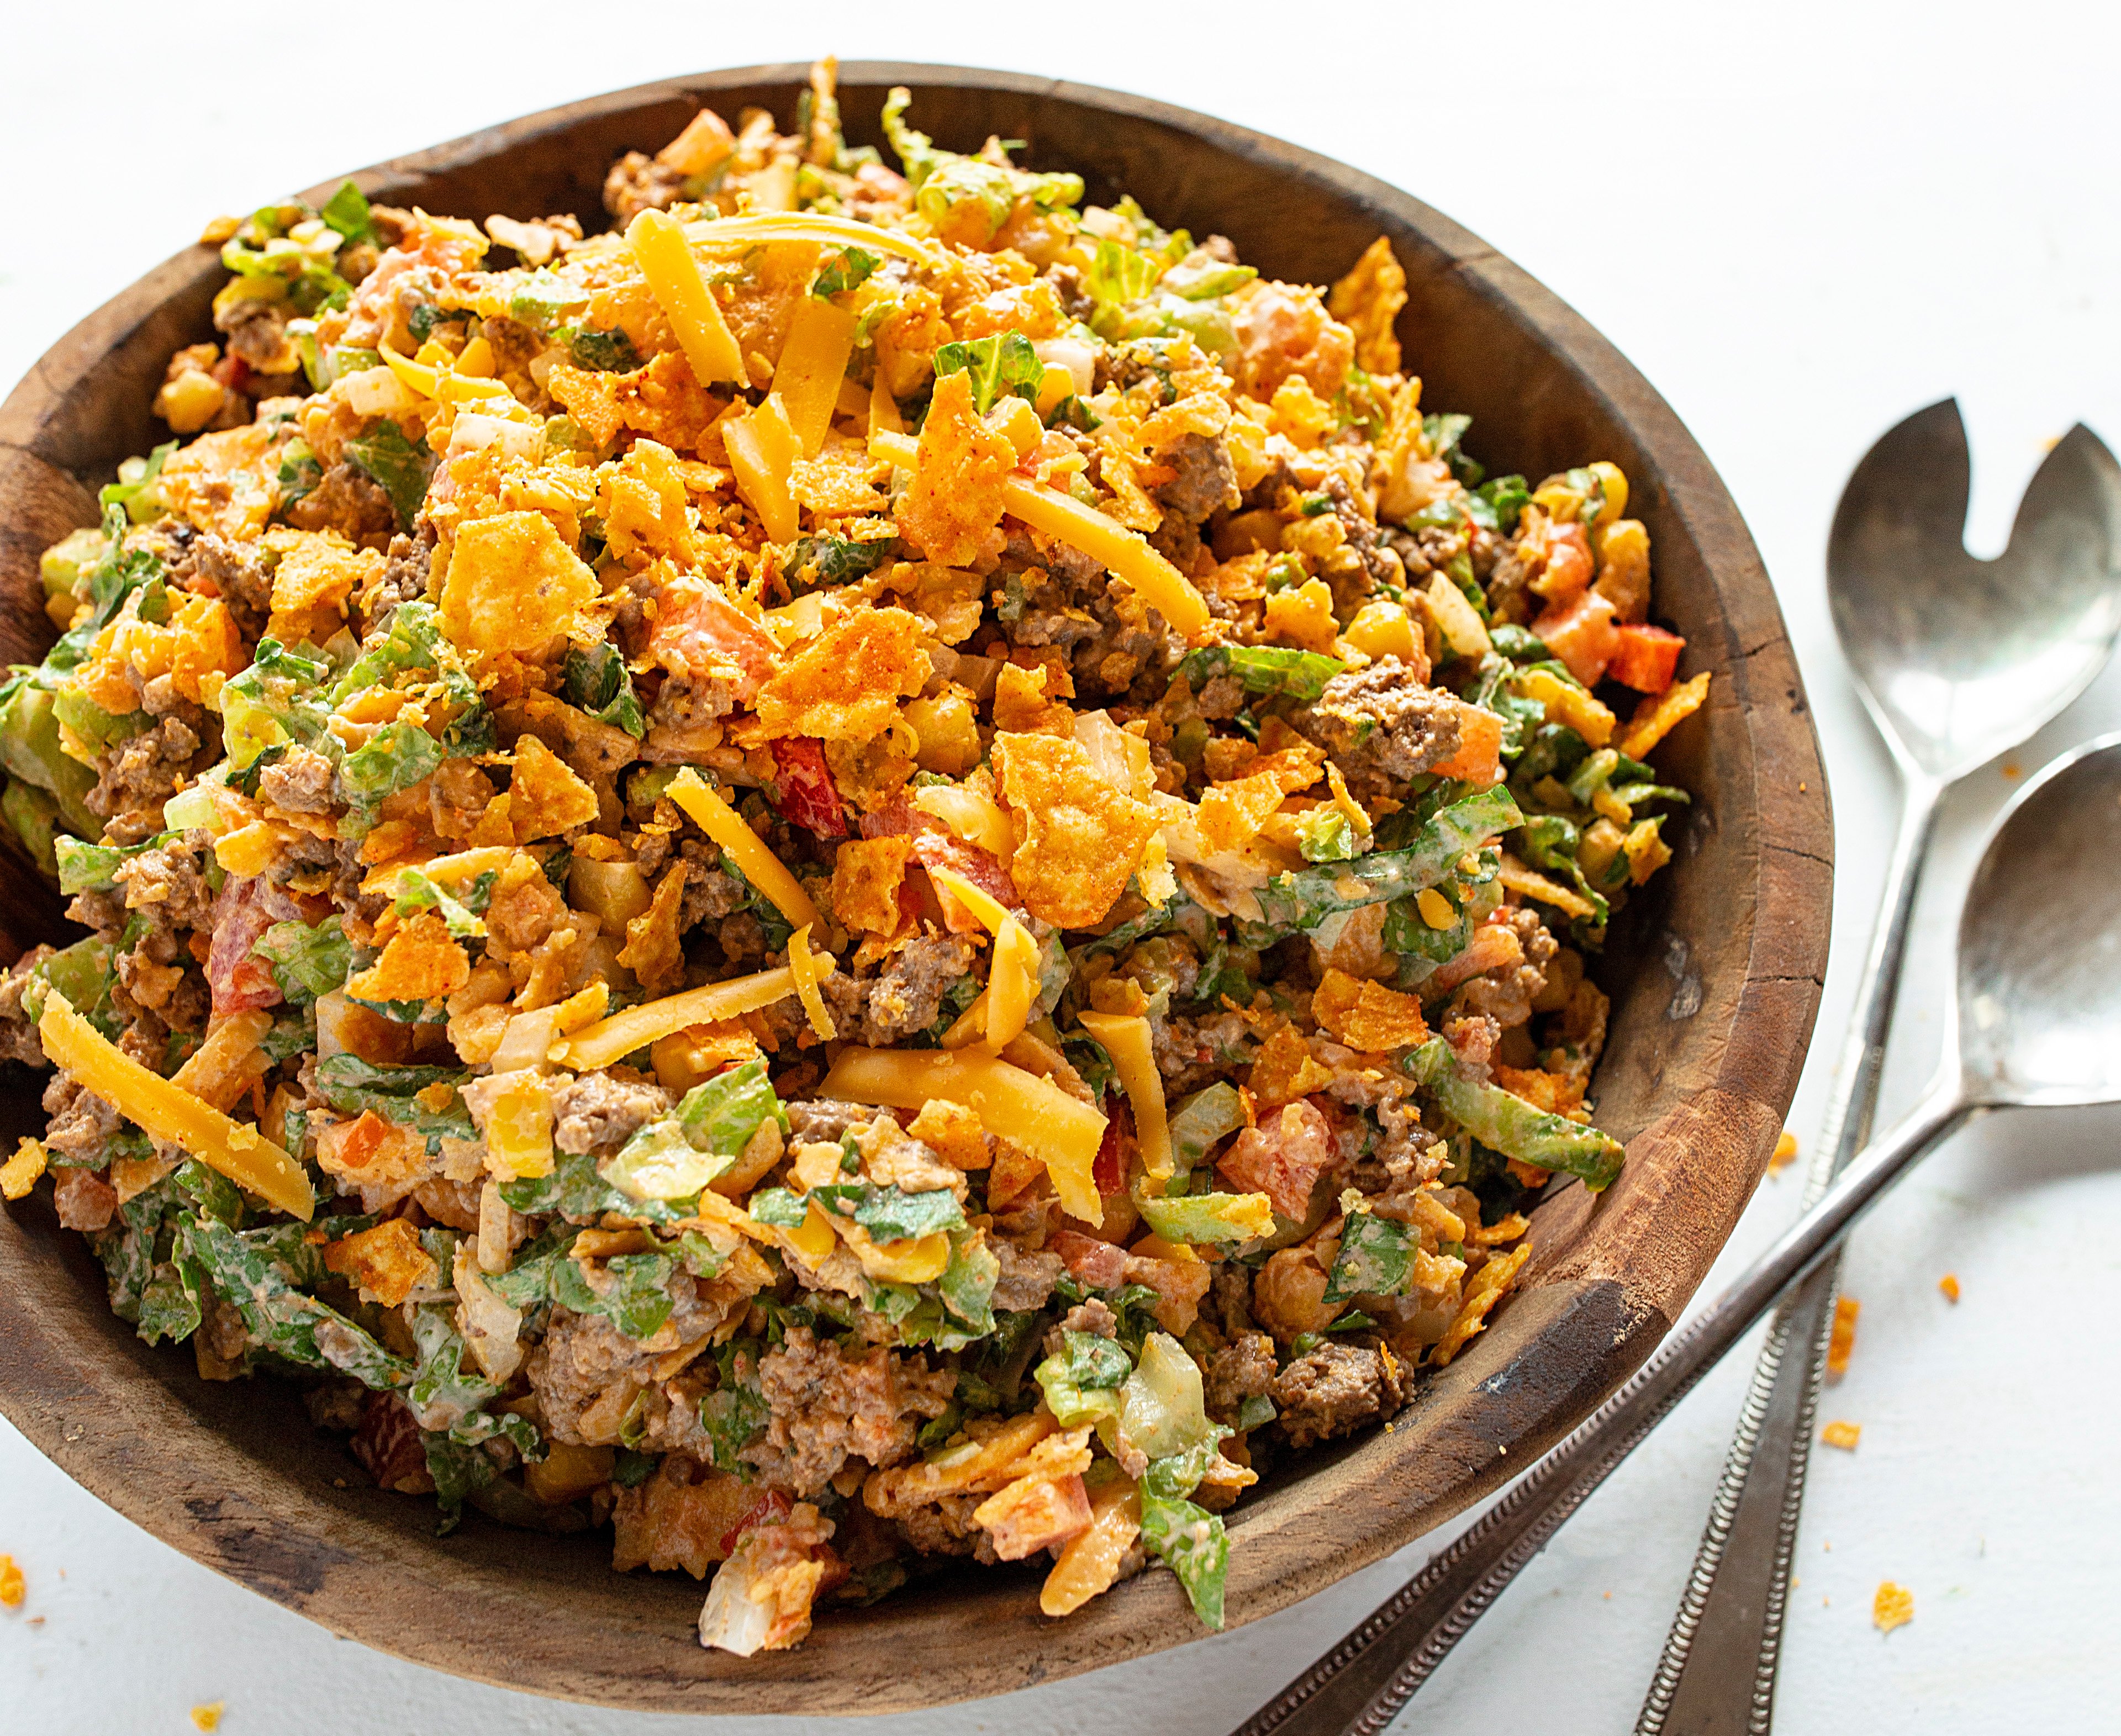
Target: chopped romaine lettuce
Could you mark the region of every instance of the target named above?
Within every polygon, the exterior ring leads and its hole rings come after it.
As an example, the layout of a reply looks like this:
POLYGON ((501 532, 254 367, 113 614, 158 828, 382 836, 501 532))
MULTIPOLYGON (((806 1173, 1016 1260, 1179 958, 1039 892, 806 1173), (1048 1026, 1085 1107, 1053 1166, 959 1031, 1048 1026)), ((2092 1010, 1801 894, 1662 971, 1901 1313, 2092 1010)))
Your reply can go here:
POLYGON ((1196 692, 1213 678, 1226 674, 1238 675, 1247 693, 1253 695, 1284 695, 1308 703, 1317 700, 1331 679, 1346 669, 1343 660, 1319 653, 1275 646, 1214 646, 1191 651, 1179 662, 1178 671, 1196 692))
POLYGON ((254 947, 254 955, 267 959, 283 997, 290 1005, 303 1006, 343 987, 352 971, 352 945, 344 933, 341 915, 333 913, 314 928, 296 920, 277 923, 268 928, 254 947))
POLYGON ((977 409, 984 415, 1000 399, 1013 395, 1034 399, 1044 368, 1029 340, 1018 332, 1011 331, 974 340, 945 343, 935 352, 934 366, 938 379, 961 371, 968 372, 977 409))
POLYGON ((410 441, 394 422, 384 421, 369 434, 345 441, 346 458, 380 487, 389 499, 403 530, 409 532, 424 501, 437 460, 423 437, 410 441))

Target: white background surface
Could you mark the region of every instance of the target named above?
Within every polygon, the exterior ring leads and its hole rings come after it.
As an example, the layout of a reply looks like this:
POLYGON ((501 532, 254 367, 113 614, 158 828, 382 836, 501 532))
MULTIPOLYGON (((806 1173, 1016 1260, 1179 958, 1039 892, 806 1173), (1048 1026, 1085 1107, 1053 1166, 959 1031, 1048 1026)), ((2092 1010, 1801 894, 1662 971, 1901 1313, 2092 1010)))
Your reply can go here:
MULTIPOLYGON (((1607 334, 1668 398, 1722 469, 1775 574, 1832 772, 1839 858, 1835 948, 1815 1059, 1792 1118, 1809 1149, 1873 908, 1893 800, 1890 770, 1838 659, 1824 606, 1820 556, 1841 479, 1876 433, 1928 400, 1958 394, 1976 450, 1973 546, 1993 553, 2044 443, 2080 418, 2121 443, 2121 250, 2111 7, 1783 4, 1748 25, 1721 7, 1420 6, 1025 7, 459 5, 389 8, 34 4, 13 12, 0 54, 0 383, 13 380, 77 319, 194 236, 203 217, 550 104, 692 68, 838 54, 998 65, 1135 89, 1275 133, 1397 183, 1457 218, 1543 279, 1607 334)), ((1859 1452, 1816 1455, 1776 1727, 1785 1733, 2111 1729, 2121 1679, 2111 1609, 2121 1511, 2108 1471, 2121 1414, 2109 1324, 2121 1311, 2121 1180, 2112 1171, 2115 1116, 1990 1121, 1939 1153, 1859 1230, 1847 1282, 1864 1305, 1853 1369, 1822 1410, 1864 1425, 1859 1452), (1887 1639, 1870 1626, 1870 1595, 1885 1577, 1914 1589, 1916 1620, 1887 1639), (1965 1286, 1956 1309, 1936 1289, 1947 1269, 1965 1286)), ((826 1731, 825 1722, 646 1719, 542 1701, 414 1668, 331 1636, 180 1557, 84 1495, 0 1422, 0 1542, 30 1576, 26 1608, 0 1617, 0 1726, 54 1736, 183 1731, 193 1702, 226 1698, 227 1736, 344 1736, 502 1728, 548 1736, 826 1731)), ((1578 1518, 1455 1654, 1400 1728, 1611 1732, 1632 1726, 1719 1467, 1749 1354, 1713 1376, 1578 1518)), ((880 1720, 877 1734, 1228 1729, 1426 1558, 1420 1545, 1292 1612, 1146 1662, 932 1716, 880 1720)), ((1992 767, 1950 805, 1916 932, 1882 1113, 1904 1108, 1935 1060, 1951 917, 1982 829, 2013 786, 1992 767)), ((2114 672, 2012 762, 2025 768, 2121 721, 2121 674, 2114 672)), ((1801 1170, 1763 1187, 1718 1271, 1727 1276, 1794 1213, 1801 1170)))

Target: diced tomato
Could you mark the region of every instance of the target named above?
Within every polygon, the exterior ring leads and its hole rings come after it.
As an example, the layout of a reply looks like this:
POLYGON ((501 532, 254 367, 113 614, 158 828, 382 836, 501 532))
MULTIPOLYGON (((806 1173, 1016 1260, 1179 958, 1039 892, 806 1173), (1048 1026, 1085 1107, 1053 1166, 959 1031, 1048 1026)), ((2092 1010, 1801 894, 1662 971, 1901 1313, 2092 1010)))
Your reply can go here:
POLYGON ((1625 686, 1645 693, 1659 694, 1670 687, 1674 679, 1676 664, 1686 642, 1684 637, 1650 624, 1622 625, 1616 629, 1618 644, 1606 673, 1625 686))
POLYGON ((1499 758, 1503 720, 1498 715, 1480 707, 1462 702, 1457 707, 1460 735, 1459 745, 1451 757, 1430 768, 1438 776, 1485 786, 1502 781, 1499 758))
POLYGON ((1547 557, 1545 569, 1534 587, 1553 604, 1566 604, 1582 593, 1592 581, 1594 567, 1587 532, 1580 522, 1549 526, 1546 535, 1547 557))
MULTIPOLYGON (((902 796, 883 809, 862 817, 859 826, 864 838, 902 835, 911 838, 913 858, 925 867, 952 870, 1010 909, 1022 908, 1022 900, 1005 866, 990 852, 958 837, 934 816, 915 808, 902 796)), ((950 932, 982 932, 985 925, 938 884, 933 889, 950 932)))
POLYGON ((720 1538, 720 1546, 725 1556, 734 1552, 737 1543, 745 1533, 762 1524, 779 1524, 792 1511, 793 1501, 785 1491, 776 1490, 762 1490, 756 1501, 720 1538))
POLYGON ((1311 1195, 1319 1176, 1332 1164, 1334 1155, 1331 1126, 1323 1113, 1307 1098, 1284 1105, 1277 1118, 1242 1132, 1217 1164, 1218 1172, 1238 1191, 1265 1192, 1280 1215, 1301 1222, 1308 1215, 1311 1195))
POLYGON ((248 364, 241 357, 232 354, 225 357, 211 370, 212 376, 224 387, 233 391, 240 391, 244 388, 251 371, 248 364))
POLYGON ((822 839, 846 838, 848 831, 842 804, 824 756, 823 743, 813 738, 799 737, 776 740, 771 744, 777 774, 777 791, 772 805, 790 823, 802 825, 822 839))
POLYGON ((1106 1096, 1103 1106, 1107 1122, 1093 1163, 1093 1181, 1101 1196, 1116 1196, 1125 1190, 1128 1161, 1135 1141, 1130 1104, 1116 1094, 1106 1096))
POLYGON ((710 586, 685 596, 674 606, 667 601, 649 641, 649 656, 668 668, 688 670, 697 675, 714 674, 727 679, 737 700, 748 704, 772 672, 778 648, 762 627, 737 608, 720 590, 710 586))
POLYGON ((1096 1290, 1118 1288, 1125 1276, 1127 1255, 1118 1244, 1103 1241, 1070 1230, 1052 1231, 1047 1240, 1050 1249, 1061 1258, 1070 1275, 1087 1287, 1096 1290))
POLYGON ((1586 590, 1564 608, 1550 608, 1533 623, 1531 630, 1586 687, 1594 686, 1605 673, 1619 647, 1619 631, 1615 624, 1615 605, 1595 590, 1586 590))
POLYGON ((274 922, 260 902, 260 882, 257 878, 230 876, 216 898, 212 912, 212 938, 206 966, 215 1015, 279 1006, 283 997, 268 964, 252 955, 257 942, 274 922))

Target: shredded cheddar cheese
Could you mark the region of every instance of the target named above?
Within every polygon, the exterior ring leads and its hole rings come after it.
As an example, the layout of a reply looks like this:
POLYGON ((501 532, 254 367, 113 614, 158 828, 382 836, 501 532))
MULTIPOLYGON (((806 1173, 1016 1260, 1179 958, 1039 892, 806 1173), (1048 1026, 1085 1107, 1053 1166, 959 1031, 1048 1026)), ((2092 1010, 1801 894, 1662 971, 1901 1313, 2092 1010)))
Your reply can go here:
POLYGON ((643 210, 629 226, 626 240, 645 278, 672 325, 696 379, 702 387, 725 381, 744 382, 747 375, 740 351, 702 273, 683 226, 663 212, 643 210))
POLYGON ((669 785, 669 796, 732 859, 748 880, 764 894, 794 926, 814 929, 821 925, 817 908, 791 874, 737 813, 688 766, 669 785))
POLYGON ((787 948, 789 967, 794 977, 797 992, 814 1034, 823 1041, 832 1041, 837 1035, 836 1026, 824 1003, 820 987, 821 977, 830 971, 829 961, 822 972, 818 959, 809 947, 810 925, 805 924, 791 934, 787 948))
POLYGON ((238 1122, 171 1080, 156 1075, 109 1043, 55 990, 49 994, 39 1026, 40 1037, 50 1059, 154 1137, 177 1145, 280 1210, 307 1222, 315 1213, 315 1193, 300 1164, 253 1126, 238 1122))
POLYGON ((772 1004, 798 992, 793 968, 785 965, 753 975, 709 984, 620 1011, 594 1024, 554 1049, 559 1064, 580 1071, 606 1066, 662 1038, 696 1025, 719 1023, 772 1004))
POLYGON ((1032 1152, 1044 1162, 1064 1211, 1093 1225, 1101 1223, 1103 1211, 1091 1171, 1107 1126, 1106 1118, 1051 1083, 1010 1063, 977 1054, 851 1048, 842 1052, 818 1089, 820 1096, 918 1110, 933 1098, 959 1104, 977 1113, 984 1128, 1032 1152))
POLYGON ((853 347, 856 321, 853 312, 813 295, 804 296, 799 304, 775 371, 771 397, 780 401, 804 457, 816 457, 828 432, 853 347))
POLYGON ((1145 1016, 1085 1011, 1079 1022, 1107 1051, 1133 1109, 1137 1141, 1148 1174, 1160 1178, 1171 1175, 1175 1169, 1162 1075, 1155 1062, 1149 1022, 1145 1016))
POLYGON ((748 413, 731 419, 723 424, 724 439, 738 486, 776 542, 793 542, 799 529, 799 516, 789 485, 795 461, 804 455, 802 445, 776 393, 748 413))

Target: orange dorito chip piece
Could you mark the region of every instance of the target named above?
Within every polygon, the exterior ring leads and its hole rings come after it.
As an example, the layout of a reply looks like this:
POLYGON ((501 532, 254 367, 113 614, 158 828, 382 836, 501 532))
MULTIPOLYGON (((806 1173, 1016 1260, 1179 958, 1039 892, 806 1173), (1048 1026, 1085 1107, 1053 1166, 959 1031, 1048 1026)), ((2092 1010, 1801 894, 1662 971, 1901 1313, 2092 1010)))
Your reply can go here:
POLYGON ((993 1161, 990 1144, 977 1113, 969 1108, 939 1099, 931 1099, 908 1126, 907 1132, 914 1138, 926 1143, 954 1168, 967 1171, 989 1168, 993 1161))
POLYGON ((1881 1632, 1888 1633, 1898 1627, 1911 1622, 1914 1614, 1914 1600, 1911 1589, 1891 1581, 1882 1581, 1874 1596, 1872 1616, 1874 1625, 1881 1632))
POLYGON ((26 1590, 25 1575, 11 1556, 0 1554, 0 1607, 19 1609, 25 1601, 26 1590))
POLYGON ((760 688, 756 706, 767 737, 811 736, 830 741, 867 741, 888 729, 896 714, 897 701, 917 694, 930 678, 932 665, 921 642, 925 632, 919 618, 902 609, 864 609, 837 624, 809 644, 760 688))
POLYGON ((1313 997, 1313 1013, 1322 1028, 1352 1048, 1378 1054, 1420 1043, 1428 1036, 1428 1028, 1418 999, 1329 968, 1313 997))
POLYGON ((1240 849, 1258 833, 1286 796, 1309 787, 1319 777, 1322 756, 1308 744, 1255 759, 1242 778, 1216 785, 1205 793, 1199 805, 1199 830, 1203 847, 1213 854, 1240 849))
POLYGON ((1852 1356, 1860 1302, 1844 1295, 1837 1299, 1826 1362, 1826 1374, 1829 1380, 1838 1380, 1845 1374, 1852 1356))
POLYGON ((554 364, 547 383, 548 390, 598 446, 609 446, 624 428, 680 452, 695 451, 723 404, 698 384, 682 352, 673 351, 658 354, 641 368, 622 374, 580 371, 563 363, 554 364))
POLYGON ((1820 1440, 1827 1446, 1853 1453, 1858 1447, 1862 1432, 1860 1425, 1846 1421, 1836 1420, 1827 1422, 1820 1430, 1820 1440))
POLYGON ((1395 320, 1407 299, 1405 275, 1385 236, 1379 236, 1359 259, 1354 268, 1331 287, 1326 307, 1332 318, 1347 325, 1354 334, 1356 362, 1373 375, 1398 373, 1402 355, 1394 329, 1395 320))
POLYGON ((1431 1363, 1438 1367, 1447 1364, 1471 1337, 1484 1331, 1488 1316, 1508 1293, 1531 1255, 1531 1245, 1525 1242, 1508 1253, 1490 1258, 1466 1284, 1460 1310, 1430 1354, 1431 1363))
POLYGON ((1947 1301, 1956 1304, 1960 1300, 1961 1292, 1960 1282, 1955 1274, 1946 1273, 1939 1281, 1938 1288, 1947 1301))
POLYGON ((1074 712, 1060 699, 1048 697, 1052 671, 1045 665, 1032 670, 1010 662, 1000 670, 992 703, 994 728, 1003 732, 1052 735, 1072 739, 1074 734, 1074 712))
POLYGON ((375 964, 350 979, 346 992, 355 999, 375 1001, 426 1001, 452 995, 468 981, 471 968, 464 947, 450 936, 443 917, 431 911, 422 911, 402 923, 390 937, 375 964))
POLYGON ((535 735, 526 733, 516 741, 508 814, 518 843, 554 837, 596 819, 599 809, 594 791, 535 735))
POLYGON ((536 511, 515 511, 466 523, 457 533, 441 594, 441 614, 450 637, 459 646, 475 652, 509 653, 535 660, 551 654, 571 631, 580 630, 581 612, 599 597, 599 587, 590 571, 562 539, 549 518, 536 511))
POLYGON ((611 553, 622 559, 660 556, 689 566, 697 553, 688 497, 681 463, 669 449, 650 440, 638 441, 616 467, 605 469, 599 497, 611 553))
POLYGON ((897 931, 901 919, 899 897, 912 840, 900 835, 865 841, 851 839, 841 844, 835 861, 830 902, 836 918, 846 928, 888 936, 897 931))
POLYGON ((274 614, 298 613, 328 605, 338 607, 384 569, 384 557, 372 550, 358 550, 334 534, 277 530, 267 534, 266 544, 281 549, 280 558, 273 572, 270 605, 274 614))
POLYGON ((1160 822, 1155 810, 1118 791, 1096 774, 1089 753, 1077 742, 1042 734, 997 734, 991 750, 998 794, 1009 811, 1015 845, 1010 864, 1011 878, 1032 914, 1059 927, 1092 926, 1105 917, 1128 884, 1160 822))
POLYGON ((938 380, 921 434, 911 483, 898 502, 896 515, 901 533, 930 560, 953 566, 967 566, 977 558, 997 530, 1004 511, 1003 482, 1016 464, 1016 450, 1008 439, 988 426, 977 412, 969 374, 962 371, 938 380))
POLYGON ((683 962, 680 938, 680 917, 688 873, 682 861, 668 870, 656 887, 648 910, 627 922, 627 942, 618 955, 618 962, 633 972, 644 986, 653 991, 676 981, 682 973, 683 962))
POLYGON ((1273 1109, 1324 1088, 1332 1081, 1333 1074, 1317 1062, 1302 1035, 1284 1024, 1266 1039, 1257 1052, 1247 1083, 1259 1108, 1273 1109))
POLYGON ((436 1263, 422 1246, 417 1230, 406 1219, 398 1217, 325 1244, 322 1258, 327 1269, 357 1284, 362 1300, 394 1308, 403 1304, 412 1290, 435 1283, 437 1275, 436 1263))

